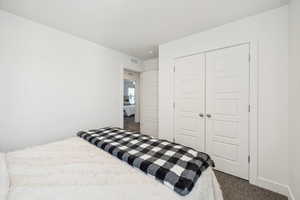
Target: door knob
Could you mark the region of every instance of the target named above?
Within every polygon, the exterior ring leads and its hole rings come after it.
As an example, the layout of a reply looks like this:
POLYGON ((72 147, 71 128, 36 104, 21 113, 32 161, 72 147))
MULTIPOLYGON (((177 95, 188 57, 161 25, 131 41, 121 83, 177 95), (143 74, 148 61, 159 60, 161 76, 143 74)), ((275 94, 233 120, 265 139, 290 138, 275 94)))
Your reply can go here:
POLYGON ((213 116, 211 114, 207 114, 207 117, 210 118, 213 116))
POLYGON ((205 114, 201 113, 198 115, 202 118, 205 116, 203 115, 205 114))

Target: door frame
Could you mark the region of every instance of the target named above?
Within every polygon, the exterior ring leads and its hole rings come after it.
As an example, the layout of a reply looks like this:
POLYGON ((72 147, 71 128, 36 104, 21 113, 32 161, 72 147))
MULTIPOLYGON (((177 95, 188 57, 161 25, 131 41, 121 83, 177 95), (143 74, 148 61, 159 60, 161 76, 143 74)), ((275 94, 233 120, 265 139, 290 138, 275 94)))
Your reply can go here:
MULTIPOLYGON (((137 69, 129 66, 122 65, 121 67, 120 65, 120 74, 119 78, 120 82, 120 92, 119 101, 120 109, 119 118, 119 127, 124 127, 124 72, 126 71, 130 71, 138 74, 138 81, 137 79, 138 88, 139 92, 138 90, 137 99, 138 107, 140 107, 140 74, 142 71, 141 69, 137 69)), ((136 112, 139 112, 138 121, 140 121, 140 108, 138 108, 136 112)))
MULTIPOLYGON (((258 169, 258 136, 259 132, 258 127, 258 96, 259 88, 258 90, 259 80, 259 64, 258 60, 259 52, 259 41, 254 39, 250 40, 235 42, 229 44, 217 46, 215 48, 211 48, 200 52, 184 55, 182 56, 174 57, 172 67, 175 68, 175 64, 176 60, 181 58, 210 52, 214 51, 228 48, 242 45, 247 44, 249 45, 249 56, 250 61, 249 65, 249 102, 250 108, 249 117, 248 136, 249 140, 248 141, 250 161, 249 166, 249 183, 256 185, 260 185, 258 180, 259 176, 258 169)), ((174 90, 175 90, 174 83, 174 78, 175 74, 173 69, 173 101, 175 101, 174 90)), ((175 118, 175 112, 173 112, 173 139, 175 136, 174 122, 175 118)))

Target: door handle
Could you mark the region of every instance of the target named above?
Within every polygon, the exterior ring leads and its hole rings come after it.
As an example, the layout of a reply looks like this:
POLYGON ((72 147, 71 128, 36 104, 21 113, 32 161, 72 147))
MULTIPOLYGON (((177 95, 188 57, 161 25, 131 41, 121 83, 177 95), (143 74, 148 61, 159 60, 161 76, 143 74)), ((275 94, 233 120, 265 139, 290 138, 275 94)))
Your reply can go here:
POLYGON ((198 115, 202 118, 205 116, 203 115, 205 114, 201 113, 198 115))
POLYGON ((213 116, 210 114, 205 115, 209 118, 211 118, 213 116))

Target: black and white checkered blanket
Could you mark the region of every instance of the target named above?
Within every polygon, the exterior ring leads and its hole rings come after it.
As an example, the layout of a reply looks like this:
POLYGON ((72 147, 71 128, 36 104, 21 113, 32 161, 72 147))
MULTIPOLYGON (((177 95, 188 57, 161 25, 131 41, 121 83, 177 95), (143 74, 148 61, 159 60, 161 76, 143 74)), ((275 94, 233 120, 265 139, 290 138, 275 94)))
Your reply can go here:
POLYGON ((204 170, 205 170, 210 166, 214 166, 213 162, 207 154, 199 152, 191 148, 164 140, 156 139, 150 136, 139 134, 141 133, 128 131, 118 128, 104 128, 100 129, 87 131, 82 131, 77 134, 80 137, 126 162, 132 166, 137 168, 149 175, 151 175, 164 184, 172 188, 174 191, 183 196, 188 194, 193 188, 196 182, 204 170))

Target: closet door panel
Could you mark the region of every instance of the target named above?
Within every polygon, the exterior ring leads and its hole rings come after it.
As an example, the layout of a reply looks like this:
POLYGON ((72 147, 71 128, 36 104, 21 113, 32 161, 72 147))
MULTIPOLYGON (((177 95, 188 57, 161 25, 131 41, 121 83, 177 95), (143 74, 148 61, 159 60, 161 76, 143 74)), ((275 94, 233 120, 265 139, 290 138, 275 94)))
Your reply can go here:
POLYGON ((204 151, 205 147, 205 137, 204 133, 205 129, 204 115, 205 111, 204 107, 205 105, 205 58, 203 54, 202 54, 176 59, 175 63, 174 84, 174 99, 175 103, 174 126, 174 138, 176 142, 184 145, 189 146, 201 151, 204 151))
POLYGON ((212 157, 216 164, 216 169, 248 180, 248 154, 249 150, 248 127, 249 84, 249 46, 247 44, 206 53, 206 113, 207 111, 206 120, 206 143, 207 151, 212 157))

